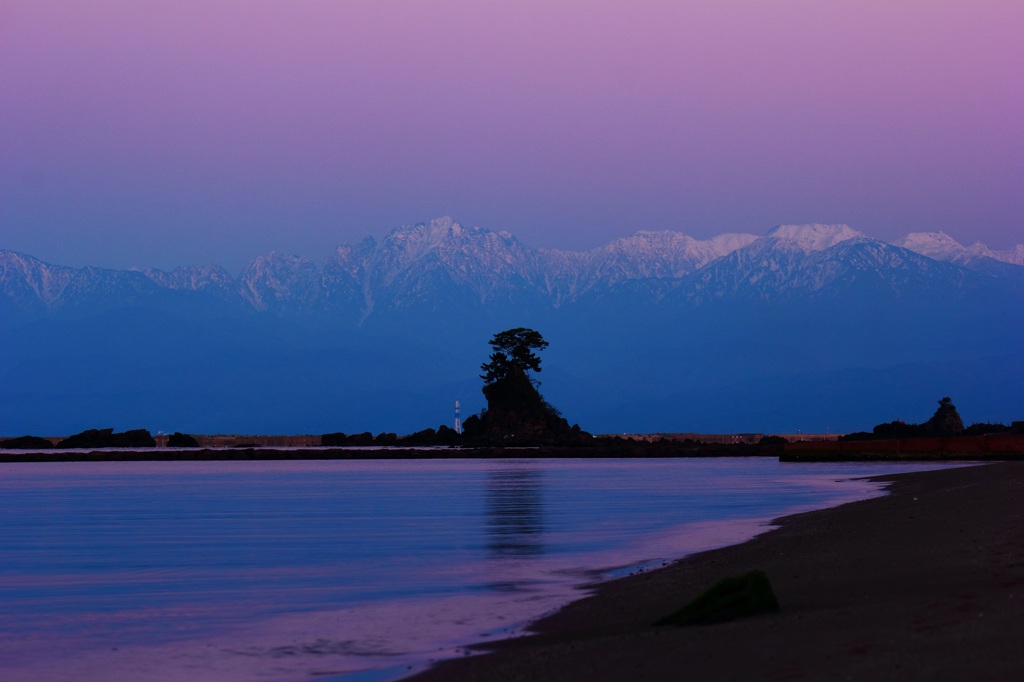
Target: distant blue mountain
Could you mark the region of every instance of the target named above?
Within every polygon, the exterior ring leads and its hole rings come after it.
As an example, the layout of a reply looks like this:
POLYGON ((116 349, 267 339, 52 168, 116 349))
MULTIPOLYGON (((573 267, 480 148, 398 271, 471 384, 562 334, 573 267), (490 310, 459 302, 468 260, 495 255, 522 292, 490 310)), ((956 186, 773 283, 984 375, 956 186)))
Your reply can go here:
POLYGON ((843 225, 778 226, 764 236, 732 234, 701 241, 675 232, 643 232, 586 252, 531 249, 508 234, 461 226, 447 218, 394 231, 382 240, 340 247, 322 263, 273 253, 255 260, 236 278, 216 266, 130 271, 54 266, 22 254, 0 251, 0 435, 62 435, 93 427, 212 433, 409 432, 451 421, 453 401, 461 400, 464 416, 483 407, 478 376, 492 333, 517 325, 538 328, 552 344, 543 356, 542 392, 570 420, 593 432, 805 432, 858 430, 892 419, 924 420, 938 397, 951 395, 967 422, 1024 418, 1024 267, 1015 260, 1024 250, 995 253, 979 245, 960 247, 944 236, 908 236, 906 248, 871 239, 843 225))

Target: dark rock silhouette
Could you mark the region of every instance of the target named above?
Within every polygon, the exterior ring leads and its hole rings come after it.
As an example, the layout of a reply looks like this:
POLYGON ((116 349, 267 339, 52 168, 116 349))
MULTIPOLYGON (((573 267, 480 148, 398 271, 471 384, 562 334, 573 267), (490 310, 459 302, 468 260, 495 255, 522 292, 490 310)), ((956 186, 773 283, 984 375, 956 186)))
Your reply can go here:
POLYGON ((0 448, 11 449, 49 449, 54 447, 53 443, 47 439, 30 435, 0 441, 0 448))
POLYGON ((454 429, 446 425, 440 425, 437 430, 435 436, 435 441, 437 445, 441 445, 456 446, 462 444, 462 436, 454 429))
POLYGON ((349 445, 349 436, 342 432, 337 432, 333 433, 321 434, 321 445, 327 447, 333 447, 349 445))
POLYGON ((488 362, 481 366, 485 383, 483 391, 488 407, 476 418, 467 419, 464 425, 464 434, 467 440, 482 444, 533 445, 569 444, 583 441, 590 437, 577 426, 570 426, 557 410, 544 399, 537 388, 538 382, 531 378, 529 372, 541 372, 540 359, 532 351, 545 349, 549 344, 533 329, 515 328, 496 334, 489 343, 493 350, 488 362))
POLYGON ((106 429, 90 429, 60 441, 57 445, 58 448, 151 448, 156 446, 156 442, 148 431, 143 429, 131 430, 121 433, 114 433, 112 428, 106 429))
POLYGON ((383 433, 375 438, 371 432, 366 432, 348 435, 342 432, 337 432, 321 435, 321 444, 326 447, 364 446, 383 445, 394 445, 398 439, 394 434, 387 434, 383 433))
POLYGON ((196 448, 200 446, 198 442, 193 436, 176 432, 168 437, 167 445, 168 447, 189 448, 196 448))
POLYGON ((435 429, 424 429, 398 439, 397 444, 402 445, 459 445, 463 444, 463 439, 461 434, 450 426, 446 426, 442 424, 435 429))
POLYGON ((725 578, 679 610, 657 621, 655 626, 672 625, 698 625, 724 622, 762 613, 778 612, 780 607, 767 576, 761 571, 755 570, 741 576, 725 578))
POLYGON ((436 445, 437 433, 433 428, 427 428, 404 437, 400 439, 401 445, 419 446, 436 445))
POLYGON ((949 397, 943 397, 939 402, 939 407, 931 418, 922 425, 925 436, 933 436, 944 437, 960 435, 965 429, 961 418, 949 397))
POLYGON ((902 421, 896 420, 891 422, 875 426, 872 432, 874 437, 880 439, 894 439, 920 437, 922 434, 921 426, 916 424, 909 424, 902 421))
MULTIPOLYGON (((863 432, 849 433, 839 439, 846 441, 883 439, 888 440, 929 437, 948 437, 964 435, 965 431, 962 420, 955 407, 949 397, 943 397, 939 402, 939 407, 930 419, 922 424, 907 423, 899 420, 881 424, 875 426, 871 433, 863 432)), ((989 425, 981 425, 982 428, 989 425)))
POLYGON ((1011 432, 1011 427, 1000 423, 995 423, 977 422, 972 424, 964 429, 963 435, 968 436, 973 436, 991 434, 1006 433, 1011 432))
POLYGON ((380 433, 375 438, 375 444, 382 446, 390 446, 397 445, 398 441, 397 433, 380 433))

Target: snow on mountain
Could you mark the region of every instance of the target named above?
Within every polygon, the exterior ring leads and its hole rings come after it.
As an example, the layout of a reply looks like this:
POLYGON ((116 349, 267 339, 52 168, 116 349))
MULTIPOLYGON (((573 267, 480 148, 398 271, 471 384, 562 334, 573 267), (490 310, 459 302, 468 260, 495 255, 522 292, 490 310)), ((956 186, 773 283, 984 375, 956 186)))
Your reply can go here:
POLYGON ((148 304, 166 290, 139 271, 106 269, 88 266, 80 269, 75 269, 58 297, 46 306, 50 310, 100 310, 148 304))
POLYGON ((321 272, 323 303, 326 310, 350 309, 366 314, 372 311, 373 301, 366 274, 369 260, 377 245, 373 238, 368 237, 356 245, 343 245, 336 248, 334 253, 326 260, 321 272))
POLYGON ((243 298, 258 310, 279 310, 289 308, 303 310, 319 297, 320 281, 318 268, 313 262, 305 258, 273 252, 255 259, 243 272, 239 282, 239 290, 243 298))
POLYGON ((159 293, 163 287, 147 278, 142 272, 99 268, 89 266, 81 269, 49 264, 32 257, 9 251, 0 251, 0 292, 22 308, 52 310, 80 306, 90 307, 128 304, 159 293))
POLYGON ((217 292, 222 295, 227 295, 234 290, 235 281, 229 273, 220 266, 212 265, 203 266, 186 266, 178 267, 169 272, 151 268, 142 271, 146 277, 163 288, 174 290, 202 292, 217 292))
POLYGON ((829 284, 838 283, 844 286, 872 287, 901 296, 913 291, 917 293, 929 290, 949 292, 962 290, 973 282, 980 281, 970 272, 953 264, 938 262, 906 249, 870 238, 857 238, 844 241, 821 252, 815 253, 805 266, 806 280, 819 282, 816 288, 820 289, 829 284))
POLYGON ((732 296, 762 299, 821 290, 849 278, 886 280, 891 289, 914 279, 906 270, 925 271, 931 258, 1013 281, 1024 281, 1012 272, 995 272, 998 268, 1017 270, 992 259, 1024 265, 1024 244, 1014 251, 994 253, 979 243, 965 248, 943 233, 913 233, 893 246, 871 239, 843 224, 778 225, 761 238, 751 234, 725 234, 703 241, 675 231, 642 231, 587 251, 530 249, 508 233, 463 226, 446 216, 432 221, 396 229, 378 242, 369 237, 356 245, 340 245, 320 266, 305 258, 272 253, 253 260, 236 281, 219 266, 180 267, 168 272, 152 269, 140 272, 54 266, 20 254, 0 250, 0 293, 21 309, 50 310, 106 298, 112 305, 168 291, 197 293, 245 304, 255 310, 305 314, 328 313, 361 322, 378 311, 413 308, 460 310, 482 306, 539 306, 556 308, 586 299, 593 301, 620 294, 631 302, 655 302, 673 291, 693 302, 732 296), (927 259, 909 259, 913 251, 927 259))
POLYGON ((613 264, 614 268, 629 278, 644 277, 680 277, 690 273, 725 255, 755 240, 757 236, 734 234, 722 235, 710 240, 700 241, 681 233, 670 231, 653 232, 641 231, 630 237, 617 240, 611 244, 598 250, 608 256, 604 266, 613 264))
POLYGON ((393 230, 370 255, 367 270, 368 282, 376 297, 384 297, 387 303, 399 306, 423 299, 443 289, 449 290, 453 286, 467 288, 473 292, 473 297, 481 303, 504 298, 530 281, 532 253, 508 232, 495 232, 476 227, 466 228, 446 216, 425 224, 393 230))
POLYGON ((894 242, 894 245, 907 249, 936 260, 951 260, 964 252, 965 248, 949 235, 941 232, 912 232, 902 239, 894 242))
MULTIPOLYGON (((842 243, 866 238, 863 234, 845 225, 808 224, 804 225, 780 225, 773 228, 763 237, 753 239, 697 270, 688 278, 679 295, 696 301, 709 300, 731 296, 768 300, 790 291, 815 291, 834 279, 828 275, 828 268, 810 271, 807 264, 820 260, 815 257, 842 243)), ((748 235, 739 235, 740 239, 730 239, 727 243, 742 243, 748 235)))
POLYGON ((1012 249, 995 252, 1000 260, 1014 264, 1024 266, 1024 244, 1018 244, 1012 249))
POLYGON ((1019 244, 1012 249, 1004 251, 995 251, 978 241, 968 246, 964 246, 942 231, 938 232, 913 232, 893 244, 937 260, 953 262, 964 265, 971 264, 976 258, 989 258, 1011 264, 1024 266, 1024 244, 1019 244))
POLYGON ((947 291, 963 287, 969 272, 952 264, 941 263, 904 249, 865 236, 840 240, 826 248, 806 253, 796 240, 773 238, 760 239, 694 273, 678 290, 678 295, 697 302, 726 298, 769 301, 804 296, 815 296, 827 291, 838 292, 857 287, 890 292, 897 295, 912 288, 918 291, 933 286, 938 290, 947 291))
POLYGON ((823 250, 843 241, 867 236, 845 224, 806 224, 804 225, 779 225, 769 230, 766 237, 786 240, 794 243, 800 248, 807 252, 823 250))
POLYGON ((764 237, 754 240, 749 244, 718 259, 691 275, 679 294, 695 301, 706 301, 731 296, 740 296, 744 298, 769 298, 792 281, 801 261, 806 260, 807 254, 796 240, 764 237))
POLYGON ((757 236, 746 234, 724 234, 708 240, 697 240, 682 233, 667 230, 663 231, 640 231, 631 236, 618 239, 607 245, 584 252, 578 252, 542 249, 538 251, 541 261, 541 276, 546 292, 554 298, 556 305, 574 300, 598 287, 613 287, 627 281, 646 279, 678 279, 698 270, 713 261, 756 240, 757 236))
POLYGON ((20 305, 27 307, 41 305, 46 308, 51 308, 57 305, 69 283, 75 276, 76 270, 70 267, 50 265, 30 256, 10 251, 0 251, 0 286, 5 295, 20 305))
POLYGON ((746 246, 759 238, 755 235, 746 233, 723 233, 704 242, 709 245, 711 252, 716 254, 713 258, 709 258, 707 262, 726 255, 746 246))

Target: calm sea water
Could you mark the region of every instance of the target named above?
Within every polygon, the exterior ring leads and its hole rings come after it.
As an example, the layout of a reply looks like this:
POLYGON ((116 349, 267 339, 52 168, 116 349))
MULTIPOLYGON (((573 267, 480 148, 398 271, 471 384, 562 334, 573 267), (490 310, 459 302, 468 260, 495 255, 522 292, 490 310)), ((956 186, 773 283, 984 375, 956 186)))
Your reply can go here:
POLYGON ((742 541, 766 529, 766 521, 785 513, 828 506, 879 494, 879 486, 854 478, 880 473, 936 468, 932 465, 785 464, 766 458, 735 459, 593 460, 445 460, 375 461, 22 463, 0 466, 0 680, 341 680, 357 682, 393 679, 436 658, 462 654, 461 645, 516 633, 525 623, 580 595, 580 586, 708 548, 742 541))

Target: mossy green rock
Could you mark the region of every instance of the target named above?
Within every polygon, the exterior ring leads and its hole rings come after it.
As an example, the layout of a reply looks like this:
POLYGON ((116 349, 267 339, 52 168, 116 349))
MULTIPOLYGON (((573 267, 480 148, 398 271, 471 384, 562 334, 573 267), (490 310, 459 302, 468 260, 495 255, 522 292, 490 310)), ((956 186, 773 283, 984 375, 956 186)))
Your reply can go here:
POLYGON ((654 625, 692 625, 718 623, 756 614, 779 611, 780 607, 766 575, 761 571, 752 571, 740 576, 723 579, 692 601, 673 613, 657 621, 654 625))

